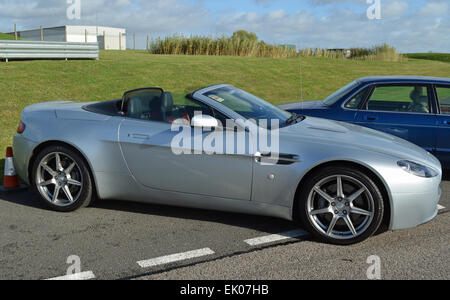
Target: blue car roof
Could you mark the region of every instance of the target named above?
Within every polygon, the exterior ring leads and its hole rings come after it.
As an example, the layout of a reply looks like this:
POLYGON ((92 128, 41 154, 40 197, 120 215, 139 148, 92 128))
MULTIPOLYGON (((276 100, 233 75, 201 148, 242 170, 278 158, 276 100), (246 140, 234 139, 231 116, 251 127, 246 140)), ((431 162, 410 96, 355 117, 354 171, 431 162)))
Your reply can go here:
POLYGON ((363 77, 358 79, 360 82, 365 83, 380 83, 401 82, 413 82, 441 84, 450 84, 450 78, 438 77, 415 76, 372 76, 370 77, 363 77))

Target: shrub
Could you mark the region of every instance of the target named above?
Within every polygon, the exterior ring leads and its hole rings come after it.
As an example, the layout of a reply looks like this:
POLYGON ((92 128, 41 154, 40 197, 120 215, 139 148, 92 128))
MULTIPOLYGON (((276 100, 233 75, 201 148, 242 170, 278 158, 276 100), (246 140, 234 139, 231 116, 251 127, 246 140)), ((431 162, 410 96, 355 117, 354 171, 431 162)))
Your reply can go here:
POLYGON ((169 37, 161 38, 151 41, 149 48, 149 52, 153 54, 170 54, 189 55, 242 56, 249 56, 279 58, 294 57, 298 55, 296 49, 288 46, 267 44, 263 41, 259 41, 255 33, 249 33, 242 30, 234 33, 232 37, 223 36, 218 38, 197 36, 192 36, 188 37, 181 35, 176 35, 169 37))

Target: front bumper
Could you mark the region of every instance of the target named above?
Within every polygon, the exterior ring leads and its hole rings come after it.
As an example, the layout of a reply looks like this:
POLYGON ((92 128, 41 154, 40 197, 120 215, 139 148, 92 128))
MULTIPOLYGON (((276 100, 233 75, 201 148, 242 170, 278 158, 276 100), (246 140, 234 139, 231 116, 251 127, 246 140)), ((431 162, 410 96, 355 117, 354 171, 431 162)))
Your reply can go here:
POLYGON ((13 145, 14 159, 14 164, 17 174, 21 180, 29 185, 28 167, 33 150, 37 144, 37 143, 31 141, 25 138, 23 135, 16 133, 14 137, 13 145))
POLYGON ((422 185, 425 192, 419 193, 415 192, 407 193, 392 193, 392 216, 390 229, 395 230, 402 229, 413 228, 433 220, 438 215, 438 209, 437 207, 442 194, 442 191, 440 187, 441 178, 439 175, 438 177, 429 179, 424 179, 422 185))

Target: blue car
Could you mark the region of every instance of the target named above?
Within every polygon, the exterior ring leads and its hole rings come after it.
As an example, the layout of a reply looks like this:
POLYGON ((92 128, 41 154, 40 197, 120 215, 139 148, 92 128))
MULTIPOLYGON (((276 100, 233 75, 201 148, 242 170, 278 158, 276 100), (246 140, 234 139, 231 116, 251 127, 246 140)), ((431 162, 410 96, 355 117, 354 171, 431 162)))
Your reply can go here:
POLYGON ((441 161, 443 168, 450 169, 450 78, 421 77, 411 76, 379 76, 375 77, 366 77, 358 79, 337 91, 324 100, 290 104, 280 107, 290 112, 308 116, 324 118, 348 122, 368 127, 394 135, 407 140, 419 146, 432 153, 441 161))

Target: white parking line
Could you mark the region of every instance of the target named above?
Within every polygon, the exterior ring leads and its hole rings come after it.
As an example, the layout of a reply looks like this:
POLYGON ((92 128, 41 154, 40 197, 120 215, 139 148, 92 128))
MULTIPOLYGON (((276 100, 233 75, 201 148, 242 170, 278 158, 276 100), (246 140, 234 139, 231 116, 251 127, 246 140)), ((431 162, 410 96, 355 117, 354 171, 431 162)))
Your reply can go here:
POLYGON ((139 261, 137 263, 140 267, 145 268, 161 265, 185 260, 214 254, 215 252, 213 251, 209 248, 203 248, 205 249, 201 249, 187 252, 169 255, 155 258, 147 260, 139 261))
POLYGON ((445 207, 441 205, 438 204, 437 206, 438 210, 442 210, 446 208, 445 207))
POLYGON ((245 240, 244 242, 252 246, 254 246, 269 243, 283 240, 293 238, 308 236, 310 234, 302 230, 291 230, 293 231, 289 231, 277 234, 270 235, 251 239, 245 240))
POLYGON ((88 271, 84 272, 73 274, 47 279, 46 280, 64 281, 65 280, 87 280, 94 279, 95 277, 94 273, 91 271, 88 271))

